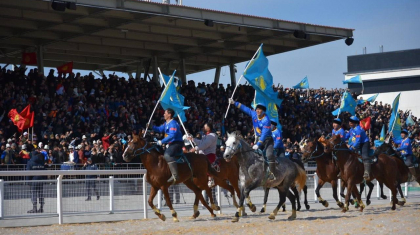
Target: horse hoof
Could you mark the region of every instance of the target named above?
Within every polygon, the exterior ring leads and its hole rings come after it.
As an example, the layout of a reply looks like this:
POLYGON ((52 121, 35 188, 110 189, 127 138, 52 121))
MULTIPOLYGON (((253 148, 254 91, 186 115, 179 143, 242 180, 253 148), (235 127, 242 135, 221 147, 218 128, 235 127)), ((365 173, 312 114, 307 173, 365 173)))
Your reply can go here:
POLYGON ((387 196, 385 195, 381 195, 382 200, 383 199, 387 199, 387 196))
POLYGON ((265 213, 265 211, 264 206, 260 211, 260 213, 265 213))
POLYGON ((343 214, 344 213, 347 212, 349 209, 345 207, 342 209, 343 214))
POLYGON ((325 199, 322 203, 323 206, 327 208, 329 205, 329 204, 325 199))
POLYGON ((405 202, 403 201, 398 201, 398 205, 400 206, 404 206, 405 202))
POLYGON ((300 211, 301 207, 302 206, 298 206, 296 210, 299 211, 300 211))
POLYGON ((274 220, 275 219, 275 215, 274 214, 270 214, 268 218, 271 220, 274 220))
POLYGON ((364 206, 360 206, 360 212, 364 212, 363 211, 365 207, 364 206))
POLYGON ((286 212, 286 210, 287 209, 283 208, 282 212, 286 212))
POLYGON ((164 214, 160 214, 159 217, 162 221, 166 221, 166 216, 164 214))
POLYGON ((220 207, 216 205, 211 207, 213 208, 212 209, 215 211, 220 211, 220 207))
POLYGON ((173 220, 173 222, 179 222, 178 218, 174 217, 173 220))
POLYGON ((231 222, 235 223, 233 222, 238 222, 239 221, 239 217, 233 217, 231 221, 231 222))
POLYGON ((211 214, 212 219, 213 218, 216 218, 216 215, 215 214, 211 214))
POLYGON ((341 202, 336 204, 341 208, 344 208, 344 204, 341 202))
POLYGON ((353 199, 350 199, 349 201, 353 206, 355 202, 353 199))
POLYGON ((255 205, 251 205, 253 206, 249 209, 253 212, 256 212, 257 209, 255 205))
POLYGON ((370 200, 366 200, 366 205, 368 205, 368 207, 371 203, 371 201, 370 200))
POLYGON ((245 212, 244 211, 241 215, 241 217, 246 217, 248 214, 245 212))
POLYGON ((394 205, 390 208, 393 210, 397 209, 396 208, 396 206, 394 205))
POLYGON ((355 207, 356 209, 360 207, 358 204, 355 204, 355 207))
POLYGON ((288 219, 289 220, 295 220, 296 218, 296 216, 292 215, 293 216, 289 216, 288 219))
POLYGON ((196 219, 200 214, 199 210, 198 212, 197 210, 191 218, 192 219, 196 219))
POLYGON ((310 209, 310 205, 306 204, 308 205, 305 205, 306 209, 309 210, 310 209))

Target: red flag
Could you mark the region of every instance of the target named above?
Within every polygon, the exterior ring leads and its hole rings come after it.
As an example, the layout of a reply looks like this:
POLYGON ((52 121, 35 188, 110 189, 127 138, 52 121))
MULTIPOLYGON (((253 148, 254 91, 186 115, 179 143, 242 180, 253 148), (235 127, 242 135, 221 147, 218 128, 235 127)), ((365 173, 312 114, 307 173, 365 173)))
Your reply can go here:
POLYGON ((25 130, 33 126, 34 116, 34 112, 32 112, 27 118, 23 118, 25 119, 23 126, 20 128, 23 130, 25 130))
POLYGON ((64 64, 58 67, 57 68, 58 73, 64 73, 64 74, 68 73, 72 73, 73 66, 73 62, 69 62, 69 63, 64 64))
POLYGON ((31 115, 30 110, 30 105, 27 105, 22 111, 20 114, 23 118, 27 118, 31 115))
POLYGON ((20 63, 27 65, 37 65, 37 56, 35 52, 31 52, 33 53, 22 53, 22 62, 20 63))
MULTIPOLYGON (((21 116, 17 111, 16 109, 13 109, 9 111, 8 116, 17 127, 19 132, 22 132, 24 129, 26 119, 21 116)), ((29 123, 29 120, 28 121, 29 123)))
POLYGON ((366 117, 368 118, 363 119, 360 121, 360 125, 363 129, 367 131, 368 130, 371 128, 371 117, 366 117))
POLYGON ((34 110, 31 114, 30 125, 29 127, 33 127, 34 123, 34 110))

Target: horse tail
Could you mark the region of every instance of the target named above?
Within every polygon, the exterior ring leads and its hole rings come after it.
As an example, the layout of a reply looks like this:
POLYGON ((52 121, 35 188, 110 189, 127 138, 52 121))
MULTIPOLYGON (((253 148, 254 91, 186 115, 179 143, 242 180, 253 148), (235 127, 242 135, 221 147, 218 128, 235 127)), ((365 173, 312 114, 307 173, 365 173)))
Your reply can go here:
POLYGON ((296 165, 296 168, 298 172, 298 174, 295 180, 295 183, 299 185, 299 192, 301 191, 306 184, 306 173, 304 169, 300 167, 297 163, 293 163, 296 165))

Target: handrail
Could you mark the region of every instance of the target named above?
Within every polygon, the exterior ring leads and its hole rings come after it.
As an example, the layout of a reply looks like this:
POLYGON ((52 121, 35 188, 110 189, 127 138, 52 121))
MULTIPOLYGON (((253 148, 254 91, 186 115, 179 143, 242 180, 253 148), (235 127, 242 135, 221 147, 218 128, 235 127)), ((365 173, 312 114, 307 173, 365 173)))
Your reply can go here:
POLYGON ((134 170, 46 170, 24 171, 0 171, 0 176, 46 176, 67 175, 127 175, 142 174, 146 174, 148 170, 144 169, 138 169, 134 170))

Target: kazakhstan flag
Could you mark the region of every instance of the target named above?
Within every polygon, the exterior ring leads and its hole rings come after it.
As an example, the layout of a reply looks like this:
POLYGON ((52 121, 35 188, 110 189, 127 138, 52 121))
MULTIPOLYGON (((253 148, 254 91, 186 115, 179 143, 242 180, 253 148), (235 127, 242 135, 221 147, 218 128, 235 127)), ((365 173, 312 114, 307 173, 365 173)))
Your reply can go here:
POLYGON ((185 115, 184 110, 186 110, 190 108, 185 106, 184 105, 184 99, 185 99, 182 95, 177 92, 174 82, 174 76, 172 76, 169 80, 159 100, 162 106, 165 110, 169 108, 173 109, 175 111, 176 115, 179 115, 182 122, 183 122, 187 121, 185 115))
POLYGON ((353 115, 355 115, 355 111, 357 104, 356 102, 348 92, 347 91, 343 93, 341 104, 340 107, 331 113, 335 116, 342 112, 344 112, 346 111, 352 114, 353 115))
MULTIPOLYGON (((391 116, 390 119, 388 126, 388 130, 391 131, 394 129, 394 122, 396 126, 397 121, 396 119, 398 115, 398 110, 400 94, 401 94, 400 92, 394 100, 392 106, 391 116)), ((394 138, 396 137, 394 134, 394 138)))
POLYGON ((415 125, 415 123, 413 119, 412 120, 411 112, 406 120, 406 125, 409 126, 415 125))
POLYGON ((360 75, 358 75, 356 76, 351 78, 343 81, 343 84, 352 83, 362 83, 362 80, 360 75))
POLYGON ((263 95, 259 94, 256 90, 254 99, 251 105, 254 109, 256 108, 257 104, 261 103, 265 105, 267 109, 266 112, 266 113, 270 120, 276 122, 277 124, 277 128, 282 131, 282 127, 279 121, 278 110, 277 105, 273 102, 268 101, 263 95))
POLYGON ((264 97, 267 101, 272 102, 280 106, 282 100, 277 97, 278 93, 274 91, 272 87, 273 83, 273 78, 268 68, 268 60, 265 56, 263 52, 262 45, 261 45, 255 58, 250 63, 247 68, 244 72, 243 75, 253 88, 264 97))
POLYGON ((306 76, 301 82, 294 86, 292 87, 295 89, 309 89, 309 84, 308 79, 306 76))

